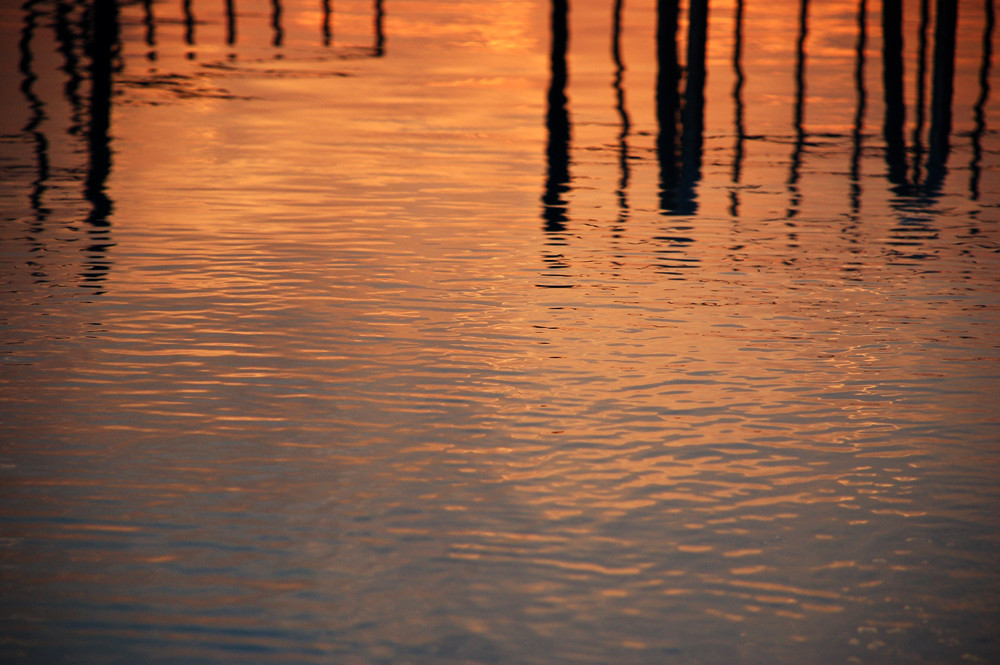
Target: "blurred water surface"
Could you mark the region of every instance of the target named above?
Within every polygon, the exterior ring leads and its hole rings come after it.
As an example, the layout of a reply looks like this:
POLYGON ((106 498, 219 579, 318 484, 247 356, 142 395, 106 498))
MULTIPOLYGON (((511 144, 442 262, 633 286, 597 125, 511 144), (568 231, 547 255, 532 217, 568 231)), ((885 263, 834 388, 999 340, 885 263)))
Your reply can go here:
POLYGON ((2 344, 0 372, 0 659, 28 663, 988 663, 1000 661, 1000 165, 992 3, 962 0, 952 29, 946 2, 712 2, 703 23, 700 3, 509 0, 138 2, 31 0, 2 8, 2 344))

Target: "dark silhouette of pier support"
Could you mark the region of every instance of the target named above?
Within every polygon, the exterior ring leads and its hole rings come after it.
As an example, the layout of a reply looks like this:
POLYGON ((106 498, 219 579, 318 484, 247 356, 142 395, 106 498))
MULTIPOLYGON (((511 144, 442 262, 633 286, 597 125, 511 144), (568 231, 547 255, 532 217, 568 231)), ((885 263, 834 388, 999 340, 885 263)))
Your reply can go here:
POLYGON ((550 82, 547 97, 547 112, 546 117, 547 139, 546 153, 547 169, 543 202, 543 213, 546 231, 555 232, 564 230, 567 219, 567 205, 564 195, 568 191, 570 179, 569 165, 570 121, 567 106, 566 88, 568 81, 567 55, 569 35, 568 22, 569 0, 552 0, 551 23, 550 82))

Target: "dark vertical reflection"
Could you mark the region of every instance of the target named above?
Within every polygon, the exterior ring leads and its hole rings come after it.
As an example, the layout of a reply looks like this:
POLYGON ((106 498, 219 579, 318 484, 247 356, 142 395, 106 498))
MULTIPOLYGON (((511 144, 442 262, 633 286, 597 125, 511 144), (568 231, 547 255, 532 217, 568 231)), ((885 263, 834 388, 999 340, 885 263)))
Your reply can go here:
POLYGON ((331 0, 322 0, 322 12, 323 16, 322 21, 322 26, 323 46, 330 46, 332 39, 331 19, 332 9, 332 4, 331 0))
POLYGON ((708 10, 708 0, 691 0, 689 7, 687 54, 687 74, 682 115, 682 128, 681 145, 682 171, 676 212, 683 214, 692 214, 697 211, 695 188, 701 176, 704 116, 704 91, 706 76, 706 61, 708 10))
POLYGON ((980 163, 982 158, 982 146, 981 141, 986 129, 985 108, 989 98, 990 90, 990 76, 992 53, 992 43, 995 18, 994 0, 985 0, 985 19, 982 50, 982 58, 979 73, 979 81, 980 91, 974 106, 974 114, 975 126, 971 135, 972 145, 972 159, 970 163, 970 180, 969 187, 972 200, 979 200, 980 163))
POLYGON ((915 122, 912 134, 913 165, 912 182, 919 182, 921 178, 922 161, 924 153, 923 140, 926 113, 925 112, 927 94, 926 90, 928 49, 928 29, 930 18, 929 0, 920 0, 920 19, 918 31, 917 80, 917 88, 915 104, 915 122))
POLYGON ((623 0, 615 0, 613 12, 612 35, 612 55, 615 66, 613 84, 616 100, 616 107, 620 120, 620 130, 618 138, 619 148, 619 166, 620 174, 618 186, 616 191, 621 217, 624 218, 628 209, 627 191, 630 175, 628 137, 631 125, 629 116, 626 107, 623 80, 625 69, 621 53, 621 27, 623 0))
POLYGON ((183 8, 185 28, 185 43, 190 46, 195 45, 195 19, 191 4, 192 0, 183 0, 183 8))
MULTIPOLYGON (((734 129, 736 138, 733 153, 733 164, 731 180, 734 185, 738 185, 741 181, 745 136, 743 90, 745 80, 742 65, 743 39, 743 19, 744 13, 743 0, 735 0, 734 30, 733 65, 735 80, 732 94, 734 106, 734 129)), ((735 187, 730 190, 730 205, 729 212, 731 216, 737 217, 739 213, 739 195, 735 187)))
POLYGON ((105 192, 105 182, 111 169, 111 155, 109 137, 111 104, 113 60, 118 42, 118 20, 116 0, 93 0, 92 32, 89 44, 91 88, 88 140, 89 164, 85 185, 85 196, 93 208, 88 220, 93 226, 107 226, 112 206, 105 192))
POLYGON ((935 193, 943 181, 950 144, 951 118, 951 109, 953 90, 956 29, 957 25, 957 3, 953 0, 938 0, 936 4, 934 59, 931 100, 931 120, 928 144, 928 158, 926 188, 929 193, 935 193))
POLYGON ((272 0, 272 5, 271 24, 273 32, 273 36, 272 45, 277 47, 282 45, 284 35, 282 25, 282 9, 281 0, 272 0))
POLYGON ((103 281, 110 264, 105 253, 111 245, 109 236, 110 226, 108 218, 112 210, 112 203, 105 191, 105 184, 111 168, 111 153, 109 136, 114 59, 118 50, 119 30, 117 0, 94 0, 91 21, 92 28, 89 45, 91 89, 90 110, 90 125, 88 135, 89 162, 84 193, 93 208, 88 216, 90 244, 86 249, 87 261, 81 274, 85 283, 103 281))
POLYGON ((789 207, 787 213, 788 219, 798 215, 801 197, 798 187, 802 157, 804 151, 806 135, 804 127, 805 83, 805 44, 808 34, 808 0, 800 0, 798 27, 798 35, 796 43, 795 86, 795 101, 793 122, 796 134, 794 150, 792 155, 789 176, 787 183, 790 195, 789 207))
POLYGON ((883 131, 886 144, 886 157, 889 181, 898 187, 906 187, 906 163, 903 130, 905 119, 905 111, 903 85, 903 73, 902 0, 883 0, 882 9, 883 55, 883 84, 885 100, 885 117, 883 131))
POLYGON ((226 0, 226 43, 231 46, 235 44, 237 39, 236 30, 236 16, 234 0, 226 0))
POLYGON ((657 0, 657 28, 656 33, 658 70, 657 74, 656 105, 658 127, 657 152, 659 163, 659 186, 660 208, 663 212, 674 210, 674 197, 678 177, 677 154, 677 132, 679 101, 679 69, 677 51, 677 37, 679 4, 678 0, 657 0))
POLYGON ((384 13, 383 0, 375 0, 374 5, 374 46, 373 53, 375 57, 382 57, 385 52, 384 17, 384 13))
POLYGON ((21 5, 25 12, 18 45, 19 51, 19 71, 21 75, 20 89, 30 109, 29 118, 22 131, 30 137, 34 145, 36 169, 29 197, 30 204, 35 216, 35 223, 29 232, 32 236, 41 232, 43 223, 50 211, 44 206, 44 195, 48 187, 47 182, 50 175, 49 146, 48 139, 40 128, 47 117, 44 104, 33 88, 37 80, 33 65, 32 42, 41 12, 38 8, 39 0, 30 0, 21 5))
POLYGON ((80 37, 78 26, 74 26, 71 16, 74 7, 68 0, 60 0, 56 7, 55 33, 58 43, 58 49, 63 58, 63 64, 61 68, 67 77, 64 87, 64 95, 69 103, 71 110, 71 121, 68 133, 75 136, 83 131, 85 114, 84 103, 81 97, 80 88, 83 79, 80 74, 80 64, 77 52, 77 43, 80 37))
POLYGON ((153 0, 143 0, 144 14, 143 21, 145 28, 144 40, 149 49, 146 56, 150 60, 155 60, 157 56, 155 48, 156 43, 155 24, 155 18, 153 8, 153 0))
POLYGON ((563 195, 569 190, 569 163, 570 123, 567 106, 566 88, 568 76, 566 56, 568 45, 568 0, 552 0, 551 25, 551 52, 550 61, 551 79, 548 92, 546 125, 548 137, 547 148, 547 172, 543 202, 543 215, 548 233, 563 231, 567 220, 567 205, 563 195))
POLYGON ((852 213, 857 213, 860 206, 861 189, 860 182, 860 161, 863 145, 863 125, 867 99, 864 76, 865 72, 865 52, 867 37, 866 23, 867 7, 867 0, 859 0, 858 11, 858 36, 856 48, 856 64, 854 73, 857 98, 857 105, 853 124, 852 141, 853 145, 850 170, 850 204, 852 213))

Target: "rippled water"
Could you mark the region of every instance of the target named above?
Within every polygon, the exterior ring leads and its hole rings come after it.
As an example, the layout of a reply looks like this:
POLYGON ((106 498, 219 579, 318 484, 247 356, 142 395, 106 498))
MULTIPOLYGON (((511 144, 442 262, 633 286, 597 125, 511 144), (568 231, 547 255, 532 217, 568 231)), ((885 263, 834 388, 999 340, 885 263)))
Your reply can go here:
POLYGON ((990 663, 1000 661, 1000 161, 991 3, 959 2, 952 101, 935 80, 934 6, 925 25, 919 1, 902 3, 902 24, 877 2, 711 2, 703 98, 699 98, 697 25, 682 6, 675 46, 657 30, 657 3, 574 0, 565 19, 560 1, 259 2, 211 3, 31 1, 2 9, 2 348, 0 363, 0 659, 28 663, 990 663), (687 67, 679 80, 669 78, 671 52, 687 67), (904 40, 897 66, 891 36, 904 40))

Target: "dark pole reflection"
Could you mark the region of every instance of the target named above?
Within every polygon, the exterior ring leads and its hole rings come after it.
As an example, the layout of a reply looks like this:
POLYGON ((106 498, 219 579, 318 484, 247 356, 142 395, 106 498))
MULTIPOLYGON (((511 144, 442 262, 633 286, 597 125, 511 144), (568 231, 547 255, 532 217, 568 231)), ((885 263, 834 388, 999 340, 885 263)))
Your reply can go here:
POLYGON ((670 211, 674 209, 674 197, 678 177, 677 154, 677 130, 679 103, 679 69, 677 51, 677 36, 679 5, 678 0, 657 0, 657 28, 656 33, 658 70, 657 74, 656 109, 658 126, 657 145, 657 152, 659 163, 659 194, 661 211, 670 211))
POLYGON ((629 207, 627 199, 627 191, 630 175, 628 139, 631 125, 625 102, 625 94, 623 84, 623 80, 625 68, 623 62, 621 52, 621 21, 623 5, 623 0, 615 0, 613 12, 612 45, 612 55, 615 66, 613 85, 615 91, 616 107, 620 120, 620 130, 618 138, 619 146, 619 164, 620 176, 616 192, 620 211, 620 218, 624 218, 629 207))
POLYGON ((568 0, 552 0, 551 27, 552 36, 550 61, 551 79, 548 92, 546 125, 548 137, 547 150, 547 172, 543 202, 543 214, 548 232, 559 232, 564 230, 567 219, 567 205, 563 195, 569 190, 569 163, 570 122, 567 107, 566 89, 568 74, 566 57, 568 45, 568 0))
POLYGON ((927 93, 926 89, 927 73, 928 41, 928 29, 930 18, 929 0, 921 0, 920 7, 920 19, 918 31, 917 80, 917 88, 915 104, 915 122, 912 133, 913 155, 913 168, 912 179, 915 183, 920 181, 921 177, 922 161, 924 153, 923 141, 926 113, 925 113, 927 93))
POLYGON ((90 124, 87 138, 90 161, 85 182, 85 196, 93 207, 88 220, 91 225, 101 227, 109 225, 107 219, 112 209, 112 204, 105 192, 105 182, 111 169, 111 155, 109 139, 112 86, 113 61, 118 42, 118 20, 116 0, 94 0, 91 22, 92 31, 89 44, 91 89, 90 110, 90 124))
POLYGON ((859 0, 858 13, 858 36, 856 48, 856 63, 854 75, 857 94, 857 105, 853 125, 852 142, 853 146, 850 171, 850 204, 852 212, 856 214, 860 207, 861 190, 860 181, 860 161, 863 145, 863 124, 867 98, 864 78, 865 62, 865 52, 867 37, 866 25, 867 5, 866 0, 859 0))
POLYGON ((682 214, 694 214, 697 210, 697 205, 695 188, 701 176, 704 116, 704 90, 706 78, 706 62, 708 11, 708 0, 690 0, 689 11, 687 53, 687 74, 682 115, 682 129, 681 144, 682 170, 676 212, 682 214))
POLYGON ((236 26, 236 13, 234 0, 226 0, 226 41, 227 45, 231 46, 235 44, 237 39, 236 26))
POLYGON ((950 145, 951 122, 957 18, 957 4, 952 0, 938 0, 936 4, 934 60, 933 69, 931 107, 931 122, 929 134, 927 176, 925 186, 927 193, 935 193, 942 183, 946 172, 946 163, 950 145))
POLYGON ((61 69, 67 77, 64 87, 64 94, 71 107, 71 124, 68 130, 69 134, 76 136, 82 132, 85 121, 85 112, 84 103, 80 94, 80 87, 83 79, 80 74, 80 63, 77 53, 76 44, 80 37, 78 26, 74 26, 71 17, 73 10, 73 5, 65 0, 60 0, 56 8, 55 32, 58 43, 58 49, 63 58, 63 65, 61 69))
MULTIPOLYGON (((733 65, 735 81, 732 93, 734 108, 734 129, 736 137, 734 148, 733 164, 731 181, 735 186, 741 182, 745 135, 743 91, 745 80, 742 65, 743 41, 743 21, 744 11, 743 0, 736 0, 735 7, 734 30, 733 65)), ((730 205, 729 212, 731 216, 737 217, 739 213, 739 195, 735 187, 730 190, 730 205)))
POLYGON ((192 0, 183 0, 183 6, 185 29, 185 43, 192 47, 195 43, 195 19, 192 8, 191 3, 192 0))
POLYGON ((990 93, 990 76, 992 53, 992 43, 995 20, 994 0, 984 0, 985 18, 982 52, 982 59, 979 71, 979 81, 980 91, 974 106, 975 127, 971 135, 972 145, 972 159, 970 165, 970 180, 969 187, 972 200, 978 200, 980 195, 979 184, 981 171, 980 166, 982 158, 982 137, 986 130, 985 109, 990 93))
POLYGON ((32 234, 41 232, 44 220, 48 217, 49 211, 44 205, 44 195, 48 187, 47 182, 50 175, 49 146, 48 139, 40 129, 41 125, 47 117, 44 104, 33 88, 38 78, 33 69, 33 59, 32 42, 41 12, 37 9, 39 1, 30 0, 23 5, 25 12, 18 45, 19 51, 19 71, 21 75, 20 89, 30 109, 29 118, 22 131, 31 137, 34 144, 35 161, 37 166, 29 198, 36 222, 32 229, 32 234))
POLYGON ((375 0, 374 5, 374 46, 373 53, 375 57, 382 57, 385 52, 384 17, 384 13, 383 0, 375 0))
POLYGON ((322 28, 323 46, 330 46, 332 39, 331 17, 332 11, 332 4, 331 0, 322 0, 322 28))
POLYGON ((282 6, 280 0, 272 0, 271 26, 274 34, 272 42, 273 46, 278 47, 282 45, 284 34, 282 24, 282 6))
POLYGON ((90 244, 86 249, 87 260, 81 274, 84 284, 103 281, 110 266, 106 253, 111 246, 109 217, 112 210, 112 203, 105 191, 105 184, 111 168, 111 154, 109 137, 114 60, 118 50, 119 40, 119 28, 117 0, 94 0, 91 21, 92 28, 89 45, 91 89, 90 110, 90 124, 88 136, 89 165, 85 182, 84 195, 93 207, 88 217, 90 244))
POLYGON ((903 92, 903 73, 902 0, 883 0, 882 9, 883 55, 883 81, 885 100, 885 119, 883 128, 886 145, 886 157, 889 181, 898 188, 906 186, 906 163, 903 130, 905 118, 905 108, 903 92))
POLYGON ((148 60, 156 60, 157 55, 155 48, 156 43, 155 22, 153 7, 153 0, 143 0, 144 14, 143 21, 145 28, 145 33, 144 40, 149 49, 146 56, 148 60))
POLYGON ((790 195, 789 207, 787 213, 788 219, 797 216, 802 198, 798 188, 798 183, 806 136, 804 128, 805 84, 805 44, 808 33, 808 0, 801 0, 799 11, 799 26, 796 47, 794 124, 796 139, 791 161, 789 176, 787 183, 790 195))

